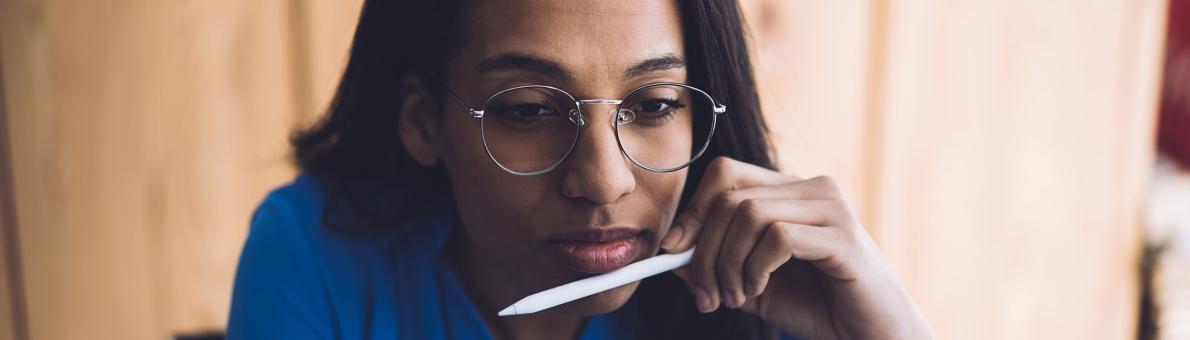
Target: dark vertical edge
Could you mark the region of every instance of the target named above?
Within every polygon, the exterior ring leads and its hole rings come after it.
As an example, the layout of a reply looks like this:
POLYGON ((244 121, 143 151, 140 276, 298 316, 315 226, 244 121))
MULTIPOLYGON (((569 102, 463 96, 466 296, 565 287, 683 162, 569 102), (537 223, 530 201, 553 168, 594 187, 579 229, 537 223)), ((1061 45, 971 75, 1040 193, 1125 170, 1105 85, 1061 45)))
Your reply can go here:
MULTIPOLYGON (((16 200, 13 176, 13 167, 11 155, 11 145, 8 122, 8 113, 5 95, 3 67, 0 67, 0 242, 4 242, 4 249, 3 259, 6 271, 3 275, 7 281, 8 293, 10 300, 10 306, 5 307, 11 310, 12 333, 15 340, 24 340, 29 339, 23 276, 16 205, 16 200)), ((0 51, 3 51, 3 44, 0 40, 0 51)))

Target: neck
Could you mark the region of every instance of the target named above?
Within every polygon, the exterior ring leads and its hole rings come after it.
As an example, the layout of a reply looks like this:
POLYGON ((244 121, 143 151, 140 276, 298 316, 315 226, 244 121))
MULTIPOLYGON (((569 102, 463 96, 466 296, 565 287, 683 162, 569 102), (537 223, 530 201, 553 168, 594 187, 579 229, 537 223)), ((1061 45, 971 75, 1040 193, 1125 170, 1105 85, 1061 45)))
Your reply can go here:
POLYGON ((458 270, 463 288, 475 306, 488 329, 495 339, 558 339, 560 335, 565 334, 572 338, 577 338, 585 316, 577 315, 567 315, 550 310, 524 315, 500 317, 496 314, 507 305, 524 297, 524 292, 517 287, 528 286, 519 281, 522 279, 508 273, 517 273, 517 266, 505 262, 501 256, 482 253, 461 228, 456 227, 449 245, 450 259, 458 270))

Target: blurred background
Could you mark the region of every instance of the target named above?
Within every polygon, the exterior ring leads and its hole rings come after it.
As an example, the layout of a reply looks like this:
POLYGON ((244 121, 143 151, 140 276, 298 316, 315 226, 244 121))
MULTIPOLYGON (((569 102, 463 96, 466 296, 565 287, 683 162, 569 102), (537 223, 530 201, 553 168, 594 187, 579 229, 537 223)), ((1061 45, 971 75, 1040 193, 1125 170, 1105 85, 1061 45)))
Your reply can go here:
MULTIPOLYGON (((742 0, 750 26, 762 100, 784 172, 806 176, 828 174, 838 179, 940 339, 1190 339, 1190 39, 1190 0, 913 0, 742 0)), ((346 59, 361 0, 0 0, 0 267, 0 339, 150 339, 217 334, 225 326, 235 266, 253 208, 268 191, 295 176, 286 140, 291 130, 314 121, 325 109, 346 59)))

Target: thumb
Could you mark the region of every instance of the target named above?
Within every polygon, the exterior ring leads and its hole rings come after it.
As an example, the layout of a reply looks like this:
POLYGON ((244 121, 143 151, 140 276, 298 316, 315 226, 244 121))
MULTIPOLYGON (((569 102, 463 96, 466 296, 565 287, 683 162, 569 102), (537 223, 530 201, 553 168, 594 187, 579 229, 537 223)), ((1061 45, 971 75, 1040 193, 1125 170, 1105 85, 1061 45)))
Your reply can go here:
POLYGON ((693 211, 686 211, 677 217, 676 221, 666 233, 661 242, 661 248, 671 253, 676 253, 687 250, 693 243, 698 230, 698 214, 693 211))

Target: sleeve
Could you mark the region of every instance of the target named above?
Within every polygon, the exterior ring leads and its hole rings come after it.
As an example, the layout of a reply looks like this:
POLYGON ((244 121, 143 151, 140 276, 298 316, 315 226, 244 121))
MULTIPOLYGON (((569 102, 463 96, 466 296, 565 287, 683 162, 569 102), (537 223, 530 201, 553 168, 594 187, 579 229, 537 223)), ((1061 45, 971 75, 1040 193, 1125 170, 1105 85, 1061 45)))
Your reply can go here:
POLYGON ((253 216, 248 237, 244 245, 236 272, 228 323, 227 339, 335 339, 335 326, 328 299, 315 262, 310 240, 294 211, 281 196, 274 192, 258 207, 253 216))

